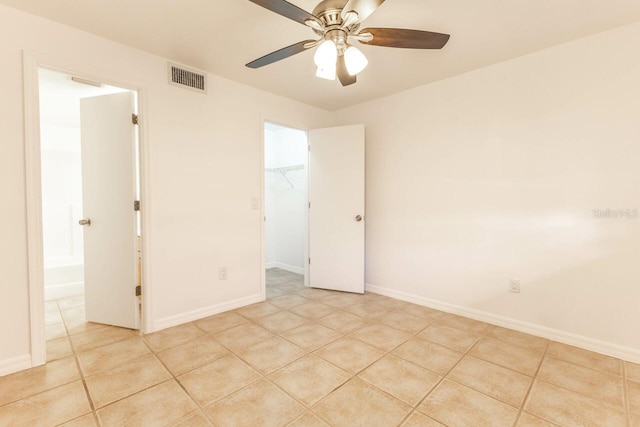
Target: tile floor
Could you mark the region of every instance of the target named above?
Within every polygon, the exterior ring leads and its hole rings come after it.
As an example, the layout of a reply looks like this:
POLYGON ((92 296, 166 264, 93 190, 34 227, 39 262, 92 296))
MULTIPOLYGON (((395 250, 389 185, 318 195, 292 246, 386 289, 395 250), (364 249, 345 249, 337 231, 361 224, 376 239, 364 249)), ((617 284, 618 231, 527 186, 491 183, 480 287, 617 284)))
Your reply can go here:
POLYGON ((46 304, 49 364, 0 378, 0 426, 114 426, 135 425, 158 426, 477 426, 640 426, 640 366, 532 336, 369 293, 357 295, 304 288, 300 276, 280 270, 268 270, 268 301, 141 337, 134 331, 84 322, 82 299, 72 298, 46 304))

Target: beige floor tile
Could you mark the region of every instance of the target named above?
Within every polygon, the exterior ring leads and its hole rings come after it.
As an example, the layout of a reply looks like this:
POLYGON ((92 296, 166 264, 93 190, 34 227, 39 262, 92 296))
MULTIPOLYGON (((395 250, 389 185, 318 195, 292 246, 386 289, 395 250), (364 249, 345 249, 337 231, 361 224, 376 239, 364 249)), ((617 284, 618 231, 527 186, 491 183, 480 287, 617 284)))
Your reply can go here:
POLYGON ((72 351, 71 345, 67 337, 63 337, 55 340, 51 340, 46 342, 47 354, 47 362, 49 362, 69 356, 73 354, 73 349, 72 351))
POLYGON ((67 332, 64 323, 60 322, 61 323, 47 324, 45 327, 45 335, 47 340, 59 339, 67 336, 67 332))
POLYGON ((276 289, 278 289, 285 293, 291 293, 298 292, 304 289, 308 289, 303 284, 295 282, 286 282, 277 286, 276 289))
POLYGON ((640 383, 640 364, 637 364, 629 362, 624 362, 625 364, 626 374, 626 378, 633 381, 638 382, 640 383))
POLYGON ((202 336, 188 343, 163 351, 157 355, 173 375, 178 376, 225 356, 231 353, 211 336, 202 336))
POLYGON ((203 336, 203 332, 193 324, 189 323, 165 329, 151 334, 145 335, 145 339, 153 351, 157 352, 169 349, 183 344, 196 339, 197 338, 203 336))
POLYGON ((362 380, 356 377, 332 393, 314 407, 314 412, 333 426, 365 427, 374 426, 398 426, 411 410, 409 406, 383 392, 362 380))
POLYGON ((532 378, 520 373, 476 358, 472 356, 465 356, 454 368, 447 377, 452 380, 517 408, 521 406, 533 380, 532 378))
POLYGON ((273 427, 286 425, 304 412, 304 407, 268 381, 262 380, 214 404, 206 409, 207 413, 218 427, 254 426, 273 427))
POLYGON ((321 325, 312 323, 303 325, 284 334, 283 337, 297 345, 309 351, 312 351, 329 343, 343 336, 331 329, 325 327, 321 325))
POLYGON ((461 353, 434 343, 418 338, 412 338, 392 351, 393 354, 399 357, 414 363, 441 375, 445 375, 464 355, 461 353))
POLYGON ((335 294, 335 291, 331 291, 322 289, 310 288, 303 288, 297 291, 297 293, 300 296, 311 299, 317 300, 321 300, 325 298, 329 297, 335 294))
POLYGON ((105 327, 74 335, 71 336, 72 345, 77 353, 84 352, 130 338, 134 337, 139 335, 138 331, 116 327, 105 327))
POLYGON ((64 318, 65 322, 76 319, 86 320, 85 312, 85 308, 84 304, 79 306, 60 310, 63 318, 64 318))
POLYGON ((240 359, 233 355, 229 355, 187 373, 177 378, 180 382, 190 394, 200 405, 205 406, 225 397, 231 393, 256 381, 261 378, 260 374, 240 359))
POLYGON ((57 300, 52 300, 50 301, 45 301, 44 305, 45 307, 45 314, 54 313, 59 313, 60 311, 57 300))
POLYGON ((306 405, 311 406, 330 393, 349 379, 351 375, 316 356, 309 355, 277 371, 269 376, 270 379, 290 394, 306 405))
POLYGON ((454 328, 472 333, 477 334, 483 335, 492 325, 461 316, 456 315, 452 314, 447 314, 438 320, 438 323, 445 324, 454 328))
POLYGON ((411 335, 385 325, 377 324, 371 324, 360 329, 350 334, 351 337, 357 339, 384 351, 389 351, 409 339, 411 335))
POLYGON ((306 412, 301 416, 299 417, 291 423, 286 426, 288 427, 329 427, 329 425, 317 416, 311 412, 306 412))
POLYGON ((249 319, 255 319, 269 315, 280 311, 279 308, 267 302, 262 302, 254 304, 236 310, 236 313, 240 314, 240 315, 249 319))
POLYGON ((480 336, 442 324, 435 323, 428 327, 417 336, 453 349, 458 351, 465 352, 467 351, 476 343, 480 336))
POLYGON ((549 422, 540 418, 536 417, 525 412, 522 412, 520 417, 516 425, 518 427, 556 427, 556 425, 549 422))
POLYGON ((418 305, 414 304, 409 304, 404 307, 402 311, 409 314, 413 315, 427 321, 431 323, 441 318, 447 314, 441 311, 418 305))
POLYGON ((95 427, 98 425, 93 413, 90 413, 85 415, 78 418, 72 420, 61 425, 60 427, 95 427))
POLYGON ((73 319, 65 322, 67 327, 68 333, 70 335, 74 335, 82 333, 99 329, 107 328, 108 325, 97 323, 87 321, 83 319, 73 319))
POLYGON ((550 357, 546 357, 543 362, 539 371, 537 378, 596 399, 615 406, 623 407, 624 403, 624 387, 622 377, 582 367, 574 364, 550 357))
POLYGON ((359 304, 363 302, 363 296, 358 294, 336 292, 334 294, 322 299, 323 303, 328 305, 342 309, 346 308, 355 304, 359 304))
POLYGON ((548 355, 558 359, 566 361, 585 367, 598 370, 617 375, 621 375, 621 369, 622 365, 620 360, 615 358, 586 350, 560 343, 556 342, 551 342, 548 349, 548 355))
POLYGON ((308 319, 318 319, 327 315, 337 310, 336 308, 322 303, 318 301, 312 301, 307 303, 294 307, 290 309, 291 312, 308 319))
POLYGON ((430 321, 407 313, 402 310, 396 310, 386 314, 379 318, 379 322, 394 328, 410 334, 415 334, 417 333, 426 327, 431 323, 430 321))
POLYGON ((80 379, 80 376, 75 361, 73 357, 68 357, 37 367, 11 374, 0 378, 0 406, 15 401, 22 399, 27 397, 80 379))
POLYGON ((206 333, 214 334, 244 323, 248 323, 248 320, 234 312, 226 312, 208 317, 193 322, 196 326, 206 333))
POLYGON ((635 413, 640 415, 640 384, 633 381, 627 381, 627 387, 629 398, 629 407, 631 411, 635 413))
POLYGON ((61 314, 57 307, 57 303, 54 309, 49 310, 45 309, 45 325, 51 325, 61 323, 63 323, 63 319, 61 314))
POLYGON ((212 426, 212 425, 207 418, 202 412, 199 411, 194 414, 187 417, 171 425, 171 427, 208 427, 212 426))
POLYGON ((393 309, 382 304, 379 304, 374 301, 370 302, 366 302, 358 304, 351 305, 344 308, 345 311, 366 319, 377 319, 390 313, 393 309))
POLYGON ((640 414, 632 413, 630 415, 630 423, 631 427, 640 427, 640 414))
POLYGON ((378 295, 375 302, 386 306, 394 310, 397 310, 413 304, 403 301, 382 295, 378 295))
POLYGON ((477 343, 471 350, 469 354, 479 358, 493 363, 525 374, 531 376, 535 375, 536 371, 544 353, 541 351, 536 351, 510 344, 491 338, 484 338, 477 343))
POLYGON ((250 346, 258 343, 272 337, 274 335, 267 330, 253 323, 245 323, 223 331, 214 335, 214 338, 222 344, 233 351, 239 351, 250 346))
POLYGON ((267 299, 271 299, 277 297, 282 296, 286 294, 286 291, 280 289, 272 286, 266 288, 266 297, 267 299))
POLYGON ((155 355, 149 354, 119 367, 104 371, 86 378, 86 383, 91 397, 96 408, 100 408, 116 401, 165 381, 172 377, 169 373, 157 359, 155 355))
POLYGON ((0 407, 0 426, 25 426, 34 427, 41 426, 46 427, 60 424, 78 417, 91 411, 81 380, 71 383, 37 394, 22 400, 0 407))
POLYGON ((486 335, 500 340, 506 342, 533 350, 544 351, 549 343, 549 340, 513 330, 493 325, 490 325, 485 332, 486 335))
POLYGON ((96 411, 103 427, 139 426, 147 426, 166 425, 183 418, 190 413, 196 411, 197 407, 180 386, 174 380, 170 380, 119 401, 96 411))
POLYGON ((426 369, 407 361, 392 355, 387 355, 360 373, 359 377, 386 392, 408 404, 414 407, 442 378, 442 377, 426 369))
POLYGON ((273 305, 282 309, 288 309, 310 302, 310 300, 295 294, 287 294, 278 297, 269 299, 269 303, 273 305))
POLYGON ((343 369, 354 374, 360 371, 384 355, 383 351, 357 340, 347 337, 343 337, 317 350, 315 354, 343 369))
POLYGON ((453 427, 480 426, 486 427, 501 426, 512 426, 518 414, 518 410, 483 394, 466 387, 445 379, 424 401, 419 407, 419 411, 427 414, 443 424, 453 427))
POLYGON ((57 300, 59 306, 61 310, 66 310, 70 308, 81 306, 85 306, 85 299, 84 295, 71 296, 73 297, 62 298, 57 300))
POLYGON ((304 356, 308 352, 301 348, 280 337, 274 337, 247 348, 238 354, 243 360, 264 374, 268 374, 304 356))
POLYGON ((151 352, 140 336, 131 338, 78 354, 78 359, 84 376, 94 375, 99 372, 121 366, 144 355, 152 353, 151 352))
POLYGON ((423 414, 419 412, 415 411, 408 418, 402 425, 401 427, 444 427, 442 424, 423 414))
POLYGON ((283 311, 254 320, 256 323, 268 330, 276 334, 280 334, 283 333, 307 323, 309 321, 295 314, 286 311, 283 311))
POLYGON ((350 313, 342 311, 336 311, 315 321, 334 330, 335 330, 343 334, 347 334, 363 326, 369 322, 366 320, 350 313))
POLYGON ((624 411, 579 394, 543 381, 536 380, 524 409, 528 412, 562 426, 569 427, 575 426, 610 427, 617 427, 626 425, 626 416, 624 411))

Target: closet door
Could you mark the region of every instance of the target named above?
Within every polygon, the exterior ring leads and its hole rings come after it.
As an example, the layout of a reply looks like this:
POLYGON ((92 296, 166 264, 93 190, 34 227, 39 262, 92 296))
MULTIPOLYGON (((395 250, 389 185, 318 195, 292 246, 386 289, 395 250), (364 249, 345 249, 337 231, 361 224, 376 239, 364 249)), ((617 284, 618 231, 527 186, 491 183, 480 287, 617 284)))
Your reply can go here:
POLYGON ((316 288, 358 293, 364 293, 365 279, 364 275, 365 249, 365 148, 364 125, 348 126, 313 130, 309 132, 310 145, 309 184, 309 286, 316 288))

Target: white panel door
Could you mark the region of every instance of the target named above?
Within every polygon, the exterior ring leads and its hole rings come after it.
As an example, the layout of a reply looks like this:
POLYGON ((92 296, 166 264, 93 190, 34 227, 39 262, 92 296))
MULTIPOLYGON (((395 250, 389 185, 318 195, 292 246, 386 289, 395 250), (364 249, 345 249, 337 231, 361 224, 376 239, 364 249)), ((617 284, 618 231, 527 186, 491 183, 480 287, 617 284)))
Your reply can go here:
POLYGON ((85 307, 87 321, 138 329, 137 300, 135 294, 136 278, 136 217, 133 205, 136 193, 135 168, 135 125, 131 122, 134 109, 134 94, 129 92, 81 99, 81 133, 83 208, 83 217, 91 221, 90 225, 84 225, 85 307))
POLYGON ((359 293, 364 293, 365 280, 364 276, 365 250, 365 149, 364 124, 332 128, 320 129, 310 131, 309 197, 310 204, 309 215, 309 286, 316 288, 359 293))

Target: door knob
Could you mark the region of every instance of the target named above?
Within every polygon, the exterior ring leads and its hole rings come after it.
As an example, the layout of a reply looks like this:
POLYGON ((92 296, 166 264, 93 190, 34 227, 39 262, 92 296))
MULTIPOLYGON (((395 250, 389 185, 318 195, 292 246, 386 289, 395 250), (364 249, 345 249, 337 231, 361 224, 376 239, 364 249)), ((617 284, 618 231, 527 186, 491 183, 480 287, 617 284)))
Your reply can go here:
POLYGON ((356 221, 358 222, 362 221, 363 217, 361 215, 357 215, 355 218, 356 221))
POLYGON ((78 221, 79 225, 86 226, 90 226, 91 224, 91 219, 89 218, 85 218, 78 221))

